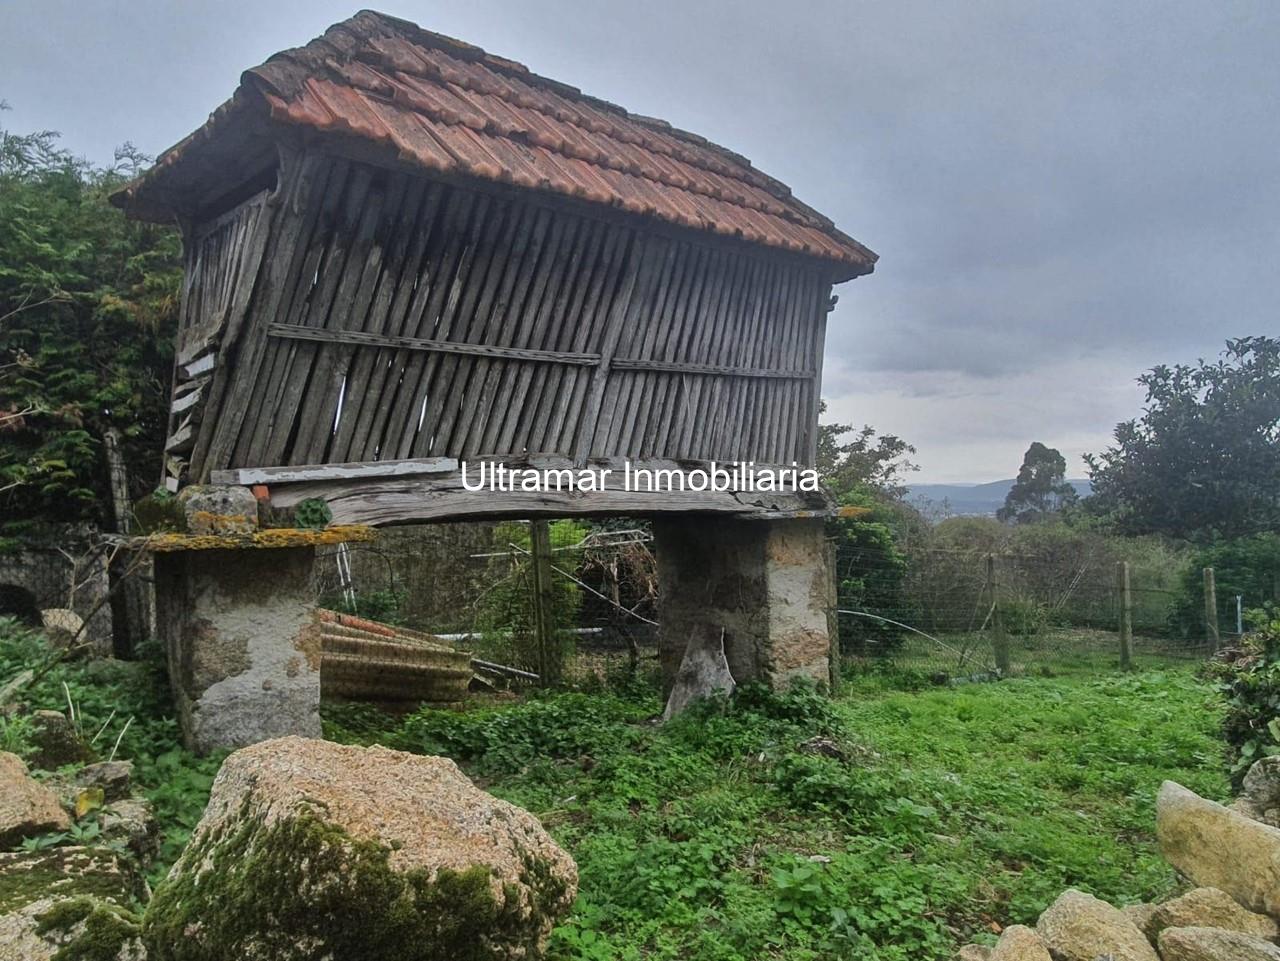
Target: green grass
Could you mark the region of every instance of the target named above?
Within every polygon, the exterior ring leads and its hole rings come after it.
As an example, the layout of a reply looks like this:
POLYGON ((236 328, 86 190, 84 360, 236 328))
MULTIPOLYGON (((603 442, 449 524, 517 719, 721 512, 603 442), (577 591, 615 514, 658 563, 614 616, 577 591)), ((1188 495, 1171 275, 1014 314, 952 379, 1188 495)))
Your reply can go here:
POLYGON ((780 958, 945 959, 964 941, 989 937, 992 924, 1029 923, 1065 887, 1074 886, 1121 904, 1169 894, 1176 880, 1153 848, 1154 794, 1161 780, 1171 777, 1212 798, 1227 796, 1219 707, 1210 688, 1182 669, 1123 675, 1012 680, 947 688, 895 689, 893 679, 868 676, 851 679, 835 703, 804 691, 778 698, 750 689, 732 703, 708 705, 662 728, 648 721, 660 706, 655 697, 569 694, 462 714, 423 711, 386 730, 378 714, 351 708, 328 712, 331 737, 454 756, 487 789, 533 811, 579 862, 582 888, 574 914, 555 934, 551 956, 562 959, 719 959, 780 958), (797 746, 817 734, 840 745, 844 760, 801 753, 797 746))
MULTIPOLYGON (((1008 634, 1008 641, 1012 676, 1032 676, 1111 673, 1119 667, 1119 640, 1116 632, 1084 628, 1048 627, 1030 635, 1008 634)), ((945 674, 954 677, 978 675, 993 670, 996 663, 992 631, 942 633, 933 639, 912 633, 904 633, 899 643, 883 657, 901 669, 945 674)), ((1176 669, 1204 663, 1210 654, 1200 642, 1184 642, 1152 637, 1134 637, 1132 663, 1137 669, 1176 669)))
MULTIPOLYGON (((458 712, 425 711, 395 719, 361 706, 326 707, 326 732, 336 739, 452 756, 485 788, 534 812, 578 861, 582 881, 575 911, 553 935, 552 959, 735 961, 741 959, 920 961, 951 958, 958 943, 991 938, 992 925, 1031 921, 1064 887, 1075 886, 1117 903, 1155 899, 1172 891, 1176 880, 1153 848, 1154 794, 1162 778, 1172 778, 1215 800, 1228 796, 1219 699, 1185 667, 1128 674, 1100 672, 933 688, 917 673, 851 676, 834 701, 802 689, 780 697, 749 687, 730 702, 705 703, 666 727, 652 723, 661 703, 649 687, 595 694, 567 693, 458 712), (816 736, 828 738, 842 758, 804 754, 799 745, 816 736)), ((29 707, 65 708, 64 680, 90 734, 106 723, 97 745, 104 756, 130 716, 118 753, 137 762, 137 782, 156 803, 165 844, 153 880, 176 855, 203 807, 218 758, 197 758, 180 748, 157 665, 74 662, 57 665, 26 693, 29 707)), ((0 682, 48 656, 37 637, 0 621, 0 682)), ((27 753, 26 730, 21 718, 0 722, 0 747, 27 753)))

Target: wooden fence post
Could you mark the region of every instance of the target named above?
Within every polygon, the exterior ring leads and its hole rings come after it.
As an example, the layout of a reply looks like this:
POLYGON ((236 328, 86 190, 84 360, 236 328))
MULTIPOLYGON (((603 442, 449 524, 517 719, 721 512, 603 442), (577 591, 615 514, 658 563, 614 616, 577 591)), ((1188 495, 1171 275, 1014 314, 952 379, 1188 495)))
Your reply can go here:
POLYGON ((1132 663, 1132 600, 1129 562, 1121 561, 1118 565, 1119 623, 1120 667, 1125 670, 1131 669, 1132 663))
POLYGON ((540 684, 544 687, 550 687, 559 681, 561 672, 559 640, 556 633, 554 618, 554 603, 552 591, 552 572, 549 522, 544 519, 533 519, 531 523, 531 551, 532 555, 534 628, 540 684))
POLYGON ((1210 567, 1203 568, 1205 616, 1207 633, 1207 640, 1215 652, 1219 650, 1221 643, 1219 629, 1214 568, 1210 567))
POLYGON ((1003 625, 996 574, 996 560, 994 554, 987 554, 987 579, 990 586, 992 602, 992 624, 993 650, 996 668, 1003 675, 1009 673, 1011 666, 1009 643, 1003 625))

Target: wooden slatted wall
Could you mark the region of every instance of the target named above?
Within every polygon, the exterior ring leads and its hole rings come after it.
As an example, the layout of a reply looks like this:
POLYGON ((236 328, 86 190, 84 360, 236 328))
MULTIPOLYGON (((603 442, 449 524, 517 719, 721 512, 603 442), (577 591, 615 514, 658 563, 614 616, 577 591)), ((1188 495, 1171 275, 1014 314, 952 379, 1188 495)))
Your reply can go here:
POLYGON ((219 468, 544 452, 582 459, 594 456, 807 463, 812 461, 821 343, 830 280, 818 263, 640 230, 631 221, 587 215, 542 201, 480 191, 336 158, 308 156, 285 183, 246 321, 222 352, 232 377, 219 398, 218 420, 193 453, 193 480, 219 468))

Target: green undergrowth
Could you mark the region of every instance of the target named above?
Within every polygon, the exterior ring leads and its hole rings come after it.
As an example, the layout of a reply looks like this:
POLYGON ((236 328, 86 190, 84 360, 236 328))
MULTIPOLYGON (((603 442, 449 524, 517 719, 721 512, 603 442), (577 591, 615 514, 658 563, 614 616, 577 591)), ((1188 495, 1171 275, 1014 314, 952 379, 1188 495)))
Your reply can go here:
POLYGON ((950 958, 958 943, 990 936, 993 924, 1028 923, 1069 885, 1121 904, 1153 899, 1174 890, 1175 877, 1156 852, 1153 836, 1155 791, 1169 777, 1211 798, 1227 795, 1218 706, 1211 687, 1177 670, 903 690, 895 678, 853 677, 834 702, 806 689, 778 696, 750 687, 731 700, 703 704, 664 727, 651 722, 661 706, 655 694, 620 696, 567 694, 459 713, 424 711, 397 720, 351 705, 326 711, 329 737, 454 757, 485 789, 533 811, 577 860, 582 880, 575 910, 554 933, 550 955, 556 959, 865 959, 891 961, 950 958))
MULTIPOLYGON (((29 668, 40 675, 15 696, 30 711, 46 709, 74 715, 75 725, 98 759, 116 758, 134 762, 133 788, 151 801, 161 833, 159 856, 148 872, 154 884, 177 858, 204 810, 213 778, 224 754, 201 758, 183 748, 159 651, 148 652, 138 661, 67 659, 49 666, 51 653, 41 636, 0 617, 0 685, 29 668)), ((26 715, 0 720, 0 748, 31 760, 33 752, 26 715)), ((66 836, 65 843, 77 843, 74 834, 66 836)))

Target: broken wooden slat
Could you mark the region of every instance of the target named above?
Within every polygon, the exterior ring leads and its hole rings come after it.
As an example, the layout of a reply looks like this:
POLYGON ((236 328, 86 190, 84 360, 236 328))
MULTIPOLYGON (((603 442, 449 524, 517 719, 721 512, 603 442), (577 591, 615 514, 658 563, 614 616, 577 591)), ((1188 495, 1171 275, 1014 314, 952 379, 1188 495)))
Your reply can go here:
POLYGON ((247 468, 215 471, 211 473, 211 483, 248 486, 259 484, 275 485, 298 482, 401 476, 446 473, 459 469, 458 461, 453 458, 442 457, 403 460, 247 468))

